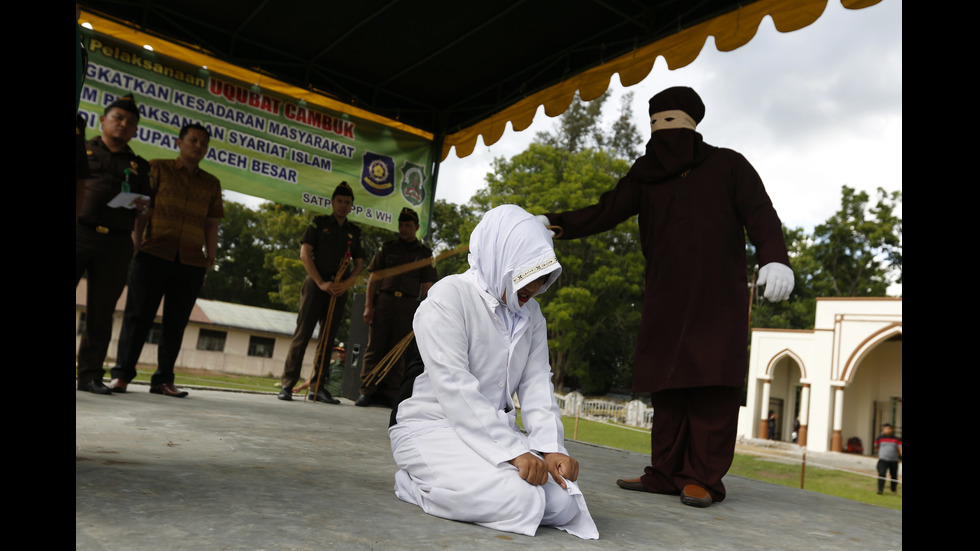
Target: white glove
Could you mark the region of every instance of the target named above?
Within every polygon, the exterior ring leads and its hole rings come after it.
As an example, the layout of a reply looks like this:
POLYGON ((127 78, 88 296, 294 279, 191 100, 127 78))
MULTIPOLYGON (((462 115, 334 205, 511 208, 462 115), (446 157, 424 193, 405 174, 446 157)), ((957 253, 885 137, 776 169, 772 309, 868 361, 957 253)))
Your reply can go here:
POLYGON ((780 263, 773 262, 767 264, 760 269, 757 284, 765 286, 764 297, 771 302, 776 302, 785 300, 790 296, 795 284, 793 271, 790 267, 780 263))
MULTIPOLYGON (((536 219, 542 223, 546 228, 552 225, 552 224, 546 215, 536 215, 536 219)), ((551 233, 553 237, 556 233, 552 230, 551 233)))

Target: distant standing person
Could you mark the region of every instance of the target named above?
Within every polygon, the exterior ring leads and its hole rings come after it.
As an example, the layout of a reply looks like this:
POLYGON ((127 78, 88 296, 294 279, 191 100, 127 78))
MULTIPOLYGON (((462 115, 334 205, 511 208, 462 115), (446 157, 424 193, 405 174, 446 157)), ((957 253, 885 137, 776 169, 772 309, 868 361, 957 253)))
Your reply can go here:
MULTIPOLYGON (((342 393, 342 387, 344 371, 346 363, 346 351, 341 342, 340 345, 333 348, 332 358, 329 367, 330 379, 327 385, 327 390, 333 395, 338 395, 342 393)), ((308 386, 312 383, 308 380, 305 384, 308 386)))
POLYGON ((157 368, 151 378, 149 392, 172 397, 185 397, 189 393, 176 389, 174 369, 188 321, 208 271, 215 264, 219 219, 223 217, 222 192, 219 179, 199 167, 208 152, 210 135, 207 129, 199 123, 191 123, 181 128, 177 139, 178 157, 174 159, 155 159, 150 162, 156 192, 146 224, 139 224, 133 242, 137 251, 129 277, 126 307, 120 334, 116 363, 109 386, 115 392, 126 392, 127 387, 137 374, 136 367, 161 302, 165 297, 162 321, 162 332, 157 354, 157 368))
POLYGON ((891 493, 897 493, 898 477, 898 466, 899 462, 902 458, 902 439, 893 435, 893 428, 891 424, 885 423, 882 427, 882 433, 874 442, 874 447, 877 451, 878 455, 877 470, 879 475, 878 480, 877 494, 882 494, 884 489, 886 474, 890 474, 891 482, 891 493))
POLYGON ((77 389, 103 395, 111 395, 111 390, 103 382, 103 365, 111 338, 112 324, 116 303, 126 283, 127 271, 133 255, 133 236, 139 217, 145 217, 149 206, 149 200, 135 200, 134 208, 112 207, 108 204, 123 191, 152 196, 149 162, 135 154, 128 144, 137 131, 140 115, 132 94, 126 94, 109 104, 100 118, 101 134, 85 142, 84 170, 76 168, 76 287, 87 272, 87 290, 85 324, 77 354, 78 368, 77 389))
POLYGON ((390 406, 397 395, 404 373, 404 361, 399 359, 378 386, 373 380, 369 385, 366 380, 379 361, 406 336, 412 331, 413 318, 421 300, 437 279, 437 273, 432 261, 432 251, 418 240, 416 236, 419 226, 419 214, 406 206, 399 215, 398 238, 384 243, 375 255, 368 268, 371 273, 367 287, 363 317, 369 328, 368 342, 362 363, 360 395, 354 405, 364 407, 374 402, 382 402, 390 406), (379 275, 385 270, 425 260, 430 261, 423 266, 400 273, 387 275, 379 275))
MULTIPOLYGON (((345 182, 341 182, 334 190, 331 200, 332 214, 315 217, 301 239, 300 258, 307 273, 301 289, 300 305, 295 332, 287 356, 281 381, 282 387, 277 399, 288 401, 292 400, 293 388, 299 379, 307 346, 318 322, 323 332, 325 323, 329 323, 329 331, 323 336, 327 350, 332 349, 334 340, 345 310, 348 289, 354 285, 363 268, 365 254, 362 247, 360 228, 347 219, 353 205, 354 196, 351 187, 345 182), (351 259, 338 282, 334 281, 344 258, 351 259), (336 298, 331 320, 326 320, 331 297, 336 298)), ((314 368, 311 378, 314 386, 319 378, 320 387, 313 390, 309 396, 310 400, 333 404, 340 404, 326 388, 329 378, 329 371, 326 359, 317 357, 314 362, 314 368)))
POLYGON ((776 440, 776 423, 777 419, 774 410, 769 410, 767 422, 768 432, 768 440, 776 440))

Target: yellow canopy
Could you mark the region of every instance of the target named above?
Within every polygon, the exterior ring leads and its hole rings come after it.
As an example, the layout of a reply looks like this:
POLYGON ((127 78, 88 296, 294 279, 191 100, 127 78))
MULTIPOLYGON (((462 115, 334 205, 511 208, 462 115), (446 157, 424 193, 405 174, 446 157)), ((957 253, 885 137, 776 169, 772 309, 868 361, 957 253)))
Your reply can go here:
MULTIPOLYGON (((815 22, 826 8, 827 0, 707 0, 691 6, 684 2, 637 2, 630 0, 488 0, 461 7, 457 0, 434 0, 422 3, 393 0, 364 0, 354 3, 280 1, 253 6, 239 1, 170 0, 160 5, 142 0, 91 0, 82 3, 82 22, 90 22, 96 31, 133 44, 151 46, 155 51, 312 104, 397 128, 438 143, 444 160, 453 146, 460 158, 471 154, 480 135, 487 146, 499 141, 509 121, 517 131, 528 128, 540 105, 551 118, 567 110, 577 90, 586 101, 605 93, 614 72, 626 87, 640 82, 650 73, 657 58, 662 56, 671 70, 693 63, 711 35, 720 51, 731 51, 751 41, 763 17, 770 16, 779 32, 791 32, 815 22)), ((844 8, 857 9, 876 4, 881 0, 840 0, 844 8)))

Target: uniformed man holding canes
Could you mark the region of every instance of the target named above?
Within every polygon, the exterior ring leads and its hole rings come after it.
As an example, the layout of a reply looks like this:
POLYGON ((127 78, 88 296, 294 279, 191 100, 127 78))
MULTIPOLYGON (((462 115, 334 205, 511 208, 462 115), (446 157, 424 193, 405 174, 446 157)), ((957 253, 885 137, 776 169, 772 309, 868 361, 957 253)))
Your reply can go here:
MULTIPOLYGON (((344 312, 348 290, 356 281, 362 270, 365 256, 361 243, 361 229, 346 218, 352 209, 354 196, 351 187, 342 181, 334 190, 331 200, 332 214, 315 217, 302 238, 300 257, 307 274, 301 289, 301 298, 296 330, 287 356, 281 381, 282 386, 278 399, 288 401, 292 400, 293 389, 300 376, 307 345, 318 322, 324 332, 324 355, 333 348, 333 342, 344 312), (332 298, 334 302, 331 318, 327 318, 332 298), (345 258, 351 260, 342 272, 341 266, 345 258)), ((340 404, 325 388, 330 375, 318 376, 319 372, 327 368, 327 357, 315 359, 311 380, 321 385, 310 393, 309 397, 312 401, 340 404)))

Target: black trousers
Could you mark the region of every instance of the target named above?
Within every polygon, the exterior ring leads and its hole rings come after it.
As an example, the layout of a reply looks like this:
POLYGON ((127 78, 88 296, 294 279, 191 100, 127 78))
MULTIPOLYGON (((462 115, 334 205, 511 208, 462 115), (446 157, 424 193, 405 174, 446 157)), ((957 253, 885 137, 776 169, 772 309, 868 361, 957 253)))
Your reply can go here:
POLYGON ((877 463, 877 470, 879 477, 877 481, 878 487, 878 492, 882 492, 884 489, 886 478, 886 474, 890 474, 891 482, 891 491, 896 493, 898 482, 897 478, 898 466, 898 461, 893 461, 881 460, 879 459, 877 463))
POLYGON ((132 236, 125 233, 101 234, 86 226, 76 225, 76 288, 83 275, 87 272, 87 289, 85 326, 77 354, 78 360, 78 385, 104 377, 103 365, 111 338, 113 320, 116 304, 126 283, 127 269, 132 258, 132 236))
POLYGON ((143 347, 152 328, 161 299, 164 303, 161 338, 158 348, 157 369, 151 378, 151 384, 174 383, 174 367, 180 350, 185 329, 204 280, 207 268, 187 265, 141 252, 134 259, 128 282, 128 294, 118 348, 115 367, 111 370, 112 376, 129 382, 137 375, 136 369, 143 347))
POLYGON ((380 292, 376 297, 374 319, 369 331, 368 343, 365 350, 360 377, 362 382, 359 391, 363 395, 372 396, 379 392, 392 401, 398 393, 405 370, 404 357, 399 359, 381 382, 368 385, 364 382, 383 357, 413 330, 413 319, 419 303, 415 298, 403 298, 380 292))
POLYGON ((653 393, 652 400, 654 411, 651 434, 651 462, 641 479, 647 490, 656 493, 679 494, 685 485, 692 484, 705 488, 716 502, 722 501, 727 494, 722 479, 730 467, 734 456, 739 408, 741 403, 741 388, 716 386, 693 388, 671 389, 653 393))
MULTIPOLYGON (((288 353, 281 381, 282 387, 292 389, 300 377, 307 347, 317 323, 319 323, 323 332, 331 296, 321 290, 311 278, 307 276, 301 288, 300 308, 297 317, 297 326, 288 353)), ((345 312, 347 293, 335 298, 333 315, 325 342, 327 348, 322 357, 315 359, 311 387, 319 376, 321 388, 325 387, 329 379, 329 369, 325 369, 328 365, 333 343, 345 312), (320 376, 320 370, 325 370, 320 376)))

